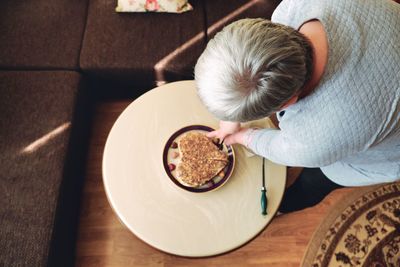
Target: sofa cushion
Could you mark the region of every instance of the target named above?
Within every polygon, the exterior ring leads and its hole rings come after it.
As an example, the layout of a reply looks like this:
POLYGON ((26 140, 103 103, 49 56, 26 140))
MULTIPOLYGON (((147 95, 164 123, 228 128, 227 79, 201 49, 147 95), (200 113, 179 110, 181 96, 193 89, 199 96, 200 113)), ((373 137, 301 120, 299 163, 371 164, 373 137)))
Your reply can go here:
POLYGON ((85 26, 87 9, 87 0, 72 0, 68 1, 60 0, 33 0, 21 1, 1 0, 0 5, 0 69, 78 69, 78 63, 79 53, 81 45, 83 32, 85 26))
POLYGON ((281 0, 231 0, 227 5, 227 1, 221 0, 206 0, 206 13, 207 35, 208 39, 213 38, 215 34, 228 24, 234 21, 245 18, 263 18, 270 19, 273 12, 280 2, 281 0))
POLYGON ((161 12, 180 13, 189 11, 193 9, 188 0, 118 0, 118 5, 116 8, 116 12, 161 12))
POLYGON ((157 82, 171 81, 183 79, 192 79, 194 66, 205 45, 204 25, 204 7, 201 0, 191 0, 194 10, 180 14, 160 13, 115 13, 115 0, 90 0, 89 6, 88 17, 81 54, 80 62, 82 70, 94 78, 110 87, 110 91, 120 87, 136 88, 134 87, 150 88, 155 86, 157 82))
POLYGON ((77 205, 80 194, 80 181, 84 180, 74 171, 75 165, 69 160, 73 157, 78 161, 82 162, 82 158, 79 154, 70 156, 70 146, 77 147, 71 137, 72 132, 76 136, 76 128, 73 120, 81 84, 81 78, 79 74, 74 72, 20 71, 0 71, 0 196, 0 266, 72 266, 74 249, 73 245, 75 236, 78 216, 77 205), (63 228, 65 240, 55 241, 54 238, 63 236, 56 228, 55 223, 58 217, 63 218, 64 222, 58 224, 70 223, 69 228, 63 228), (65 187, 73 192, 67 205, 59 202, 66 196, 65 187), (54 264, 50 265, 48 261, 50 253, 59 257, 53 260, 54 264), (54 251, 54 245, 62 248, 62 252, 54 251), (59 215, 65 211, 69 216, 59 215))

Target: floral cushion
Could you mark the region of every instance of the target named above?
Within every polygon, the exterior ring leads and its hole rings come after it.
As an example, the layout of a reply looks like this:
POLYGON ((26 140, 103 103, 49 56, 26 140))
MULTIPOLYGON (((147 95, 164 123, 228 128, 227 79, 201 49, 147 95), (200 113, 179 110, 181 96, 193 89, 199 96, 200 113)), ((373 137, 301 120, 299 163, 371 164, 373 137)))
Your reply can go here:
POLYGON ((192 6, 189 4, 187 0, 118 0, 118 5, 116 8, 116 12, 161 12, 180 13, 192 10, 192 6))

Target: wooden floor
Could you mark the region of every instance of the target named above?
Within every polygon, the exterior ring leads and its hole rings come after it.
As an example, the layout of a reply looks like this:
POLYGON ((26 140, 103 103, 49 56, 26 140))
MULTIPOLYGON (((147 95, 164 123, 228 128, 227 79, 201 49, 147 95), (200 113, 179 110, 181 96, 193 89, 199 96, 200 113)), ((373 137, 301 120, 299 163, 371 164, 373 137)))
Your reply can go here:
POLYGON ((220 256, 198 259, 193 259, 174 256, 158 251, 141 241, 122 225, 112 210, 108 202, 103 188, 101 166, 103 149, 108 134, 114 122, 130 101, 99 102, 96 109, 93 133, 91 138, 83 200, 77 249, 76 266, 95 267, 163 266, 167 267, 194 266, 269 266, 274 267, 299 266, 302 258, 312 234, 330 208, 345 195, 350 193, 352 189, 341 189, 330 194, 325 200, 315 207, 301 211, 276 217, 271 223, 259 236, 239 249, 220 256))

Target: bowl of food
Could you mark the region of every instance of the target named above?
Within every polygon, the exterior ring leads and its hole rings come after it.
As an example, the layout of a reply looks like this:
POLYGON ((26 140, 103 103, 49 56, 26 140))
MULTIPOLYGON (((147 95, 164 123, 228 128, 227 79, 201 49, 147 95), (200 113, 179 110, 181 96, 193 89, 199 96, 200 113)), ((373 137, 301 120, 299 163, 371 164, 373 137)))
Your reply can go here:
POLYGON ((219 140, 212 139, 207 137, 206 133, 214 130, 213 128, 202 125, 191 125, 178 130, 172 134, 165 145, 163 153, 163 163, 164 169, 171 181, 179 187, 187 191, 197 193, 206 192, 218 189, 228 181, 233 172, 235 161, 235 156, 232 146, 228 146, 224 144, 220 145, 219 140))

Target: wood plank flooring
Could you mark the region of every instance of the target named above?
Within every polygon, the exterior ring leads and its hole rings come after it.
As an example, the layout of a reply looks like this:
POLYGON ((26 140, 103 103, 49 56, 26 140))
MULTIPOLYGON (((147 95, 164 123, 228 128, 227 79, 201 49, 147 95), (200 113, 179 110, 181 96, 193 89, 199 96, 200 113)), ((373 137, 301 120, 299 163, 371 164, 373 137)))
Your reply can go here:
POLYGON ((266 229, 258 236, 247 244, 236 250, 219 256, 197 259, 178 257, 158 251, 140 240, 121 224, 109 204, 103 188, 101 166, 104 145, 108 134, 114 122, 119 115, 131 101, 127 100, 97 103, 88 159, 87 170, 80 221, 79 235, 77 245, 76 267, 120 267, 141 266, 158 267, 211 266, 242 267, 249 266, 292 267, 299 266, 308 243, 314 231, 330 208, 345 195, 350 193, 353 189, 340 189, 328 195, 326 199, 315 207, 301 211, 276 217, 266 229))

